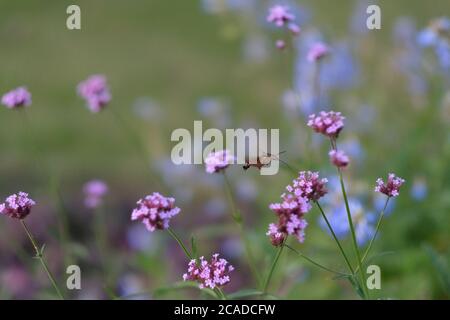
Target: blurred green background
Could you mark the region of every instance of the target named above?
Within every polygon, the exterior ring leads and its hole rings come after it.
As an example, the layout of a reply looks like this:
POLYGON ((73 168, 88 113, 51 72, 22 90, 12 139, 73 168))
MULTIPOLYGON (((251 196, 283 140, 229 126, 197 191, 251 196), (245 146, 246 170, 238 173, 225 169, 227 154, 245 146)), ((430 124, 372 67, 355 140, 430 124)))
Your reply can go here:
MULTIPOLYGON (((273 43, 282 32, 268 26, 264 20, 271 1, 113 0, 75 1, 81 8, 82 30, 67 30, 66 9, 73 1, 4 1, 0 2, 0 90, 2 94, 20 85, 26 85, 33 95, 33 106, 23 111, 0 108, 1 182, 1 199, 20 190, 28 192, 39 204, 29 218, 37 238, 46 244, 46 254, 60 281, 64 285, 66 263, 80 264, 83 271, 83 290, 66 293, 72 298, 105 298, 146 291, 142 297, 159 298, 154 291, 180 280, 188 262, 165 232, 149 234, 138 224, 128 220, 136 200, 154 191, 175 196, 182 212, 170 223, 186 241, 195 234, 200 251, 207 256, 218 250, 237 267, 227 292, 254 287, 234 225, 230 218, 221 179, 205 173, 203 167, 175 168, 170 167, 171 133, 176 128, 193 129, 193 120, 202 120, 210 127, 279 128, 284 161, 301 170, 320 170, 325 177, 334 175, 328 163, 326 142, 311 137, 304 115, 292 116, 283 105, 282 94, 292 86, 298 52, 277 52, 273 43), (91 114, 75 91, 79 82, 96 73, 106 74, 113 98, 110 105, 98 114, 91 114), (94 177, 104 180, 111 188, 105 204, 99 212, 91 212, 83 207, 82 185, 94 177), (107 250, 102 252, 96 245, 102 226, 106 226, 107 250), (217 10, 207 10, 214 1, 218 4, 217 10)), ((428 26, 431 19, 450 14, 450 4, 447 0, 421 1, 416 0, 374 1, 382 8, 382 29, 374 31, 352 29, 351 22, 357 14, 358 1, 303 0, 287 3, 307 15, 301 24, 303 31, 320 30, 326 43, 343 40, 352 42, 352 51, 360 69, 354 85, 343 90, 330 90, 329 108, 343 112, 347 119, 347 126, 340 139, 356 139, 365 156, 345 173, 350 192, 361 199, 368 211, 373 211, 373 188, 375 179, 393 171, 408 181, 387 220, 373 252, 395 252, 374 259, 382 270, 382 289, 372 294, 376 298, 425 299, 448 299, 450 287, 449 264, 450 188, 449 82, 436 71, 438 62, 432 52, 427 51, 407 67, 418 67, 428 89, 417 94, 408 89, 408 72, 400 68, 397 57, 406 51, 393 34, 400 17, 409 17, 418 32, 428 26), (415 182, 425 184, 426 196, 418 198, 413 196, 415 182)), ((260 176, 256 170, 243 171, 238 165, 228 170, 254 251, 263 272, 268 269, 275 250, 265 236, 268 222, 275 220, 267 205, 277 201, 284 188, 294 177, 287 169, 274 176, 260 176)), ((6 218, 0 219, 0 298, 35 298, 52 297, 52 293, 17 223, 6 218)), ((282 257, 270 290, 277 297, 292 299, 357 299, 349 284, 315 268, 291 252, 282 257)), ((345 267, 330 237, 319 227, 317 210, 311 210, 305 244, 294 244, 299 250, 337 269, 345 267)), ((199 297, 197 290, 165 291, 164 298, 199 297)), ((350 240, 344 241, 350 253, 350 240)))

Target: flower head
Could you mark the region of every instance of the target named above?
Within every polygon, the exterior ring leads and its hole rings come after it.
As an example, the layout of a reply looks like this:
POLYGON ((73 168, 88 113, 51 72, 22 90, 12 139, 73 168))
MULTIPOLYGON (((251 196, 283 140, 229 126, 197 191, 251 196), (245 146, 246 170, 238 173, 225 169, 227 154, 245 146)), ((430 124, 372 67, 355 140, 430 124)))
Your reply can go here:
POLYGON ((88 182, 83 186, 83 191, 85 195, 85 199, 84 202, 85 206, 92 209, 97 207, 101 204, 103 199, 102 199, 108 192, 108 187, 106 183, 100 180, 92 180, 88 182))
POLYGON ((28 197, 28 193, 22 192, 18 192, 18 194, 14 194, 7 197, 4 203, 0 204, 0 213, 16 219, 23 219, 30 213, 31 209, 36 203, 32 199, 28 197))
POLYGON ((169 197, 165 197, 159 193, 155 192, 155 193, 148 195, 144 198, 139 200, 137 203, 138 206, 132 211, 131 220, 139 220, 143 222, 147 229, 152 232, 157 229, 162 230, 169 228, 169 223, 170 219, 179 213, 180 209, 174 205, 176 199, 169 197))
POLYGON ((330 160, 334 166, 335 165, 337 167, 342 168, 346 167, 349 163, 349 157, 341 150, 331 150, 329 153, 330 160))
POLYGON ((327 45, 323 43, 319 42, 317 42, 312 46, 308 52, 307 56, 307 60, 310 62, 315 62, 319 61, 329 54, 329 49, 327 45))
POLYGON ((210 261, 205 260, 203 256, 199 258, 199 260, 197 263, 197 259, 192 259, 189 263, 187 272, 183 276, 183 281, 195 281, 199 282, 199 286, 201 289, 206 288, 214 289, 214 288, 223 286, 230 282, 230 278, 229 273, 234 270, 234 267, 228 263, 228 261, 222 258, 219 258, 219 254, 215 253, 212 257, 210 261))
POLYGON ((281 27, 285 25, 285 24, 294 20, 295 16, 291 13, 290 12, 288 7, 287 6, 279 5, 275 5, 270 8, 269 7, 269 12, 267 17, 267 21, 270 23, 274 23, 277 27, 281 27))
POLYGON ((386 183, 380 178, 379 177, 376 181, 375 192, 379 192, 384 194, 389 197, 395 197, 399 195, 399 190, 405 181, 405 180, 399 177, 392 173, 389 173, 388 178, 386 183))
POLYGON ((316 116, 315 114, 310 115, 307 124, 310 127, 316 132, 323 134, 331 138, 337 138, 342 128, 343 130, 345 117, 342 116, 340 112, 328 111, 330 112, 321 111, 319 115, 316 116))
POLYGON ((281 245, 285 240, 286 236, 286 234, 280 231, 277 225, 273 223, 270 224, 267 232, 266 235, 269 236, 271 242, 273 246, 277 247, 281 245))
POLYGON ((227 150, 221 150, 219 151, 210 153, 205 160, 206 168, 206 172, 209 173, 214 173, 219 172, 226 169, 227 167, 235 161, 235 157, 227 150))
POLYGON ((298 178, 294 179, 291 185, 286 186, 287 191, 291 192, 297 197, 304 198, 310 201, 317 201, 327 193, 326 184, 329 181, 325 178, 320 179, 318 172, 304 171, 300 171, 298 178))
POLYGON ((270 224, 266 235, 268 235, 273 245, 278 246, 282 244, 287 235, 292 235, 296 237, 300 243, 304 241, 304 231, 307 225, 307 223, 303 216, 310 210, 311 206, 307 199, 302 197, 298 197, 292 194, 282 194, 282 203, 276 203, 270 204, 269 208, 278 216, 278 224, 270 224))
POLYGON ((19 87, 15 89, 8 92, 2 96, 1 103, 5 105, 6 107, 11 109, 23 106, 29 106, 31 103, 31 93, 24 87, 19 87))
POLYGON ((87 105, 92 112, 96 113, 100 111, 109 103, 111 99, 111 95, 107 83, 106 77, 102 75, 92 75, 84 81, 78 85, 77 90, 79 95, 86 100, 87 105))
POLYGON ((286 47, 286 42, 283 40, 280 39, 276 41, 276 48, 280 50, 284 50, 286 47))

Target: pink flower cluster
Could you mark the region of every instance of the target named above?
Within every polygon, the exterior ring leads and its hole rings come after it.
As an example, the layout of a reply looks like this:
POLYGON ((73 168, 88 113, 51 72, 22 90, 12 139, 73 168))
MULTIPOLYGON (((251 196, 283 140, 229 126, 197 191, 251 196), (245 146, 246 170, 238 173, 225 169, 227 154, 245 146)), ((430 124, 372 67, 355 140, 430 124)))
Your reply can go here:
POLYGON ((206 159, 205 160, 206 168, 206 172, 209 173, 214 173, 219 172, 226 169, 229 165, 234 163, 235 159, 235 157, 227 150, 221 150, 219 151, 210 153, 206 159))
POLYGON ((333 139, 337 138, 342 128, 343 130, 345 117, 342 116, 340 112, 329 111, 329 112, 322 111, 317 117, 315 114, 310 115, 307 124, 310 127, 316 132, 320 133, 329 137, 333 139))
MULTIPOLYGON (((299 26, 295 23, 294 24, 295 17, 289 10, 287 6, 280 5, 276 5, 269 8, 269 12, 267 18, 268 23, 273 23, 280 28, 285 27, 294 35, 298 35, 301 30, 299 26)), ((276 41, 276 47, 281 50, 286 47, 286 41, 280 39, 276 41)))
POLYGON ((348 166, 349 162, 350 161, 348 156, 343 151, 339 150, 334 150, 334 149, 329 152, 329 155, 331 163, 337 167, 342 168, 348 166))
POLYGON ((107 84, 106 77, 102 75, 92 75, 87 79, 79 84, 77 88, 78 93, 81 97, 85 99, 89 108, 92 112, 96 113, 100 111, 109 103, 111 99, 111 95, 107 84))
POLYGON ((32 199, 28 197, 28 193, 22 192, 17 193, 19 194, 14 194, 7 197, 4 203, 0 204, 0 213, 16 219, 23 219, 30 213, 31 209, 36 203, 32 199))
POLYGON ((320 178, 318 172, 305 171, 301 171, 296 179, 293 180, 292 184, 286 187, 287 191, 293 193, 296 197, 300 198, 304 198, 310 201, 317 201, 327 193, 326 184, 329 181, 325 178, 320 178))
POLYGON ((291 13, 290 12, 288 7, 287 6, 279 5, 275 5, 270 8, 269 7, 269 12, 267 17, 267 21, 270 23, 274 23, 277 27, 281 27, 285 26, 286 23, 288 23, 292 22, 295 18, 295 16, 291 13))
POLYGON ((327 45, 323 43, 319 42, 318 42, 314 44, 313 45, 308 52, 307 56, 307 60, 310 62, 317 62, 319 61, 329 54, 329 49, 327 45))
POLYGON ((270 224, 267 234, 271 241, 272 245, 277 246, 281 245, 284 241, 287 235, 292 235, 296 237, 298 241, 302 243, 304 240, 304 231, 307 226, 307 222, 302 216, 310 210, 311 206, 306 198, 296 197, 291 194, 282 194, 282 203, 276 203, 270 204, 269 208, 278 216, 278 224, 270 224))
POLYGON ((152 232, 156 230, 163 230, 169 228, 169 223, 170 219, 179 213, 180 209, 174 205, 175 203, 175 199, 170 197, 165 197, 159 193, 156 192, 151 195, 148 195, 144 198, 139 200, 137 203, 138 206, 132 211, 131 220, 141 220, 146 227, 148 231, 152 232))
POLYGON ((199 282, 199 289, 208 288, 212 289, 223 286, 230 282, 230 278, 229 273, 233 271, 234 267, 228 263, 228 261, 222 258, 219 258, 219 254, 215 253, 212 257, 211 262, 206 261, 203 256, 199 258, 199 263, 196 259, 192 259, 189 263, 187 272, 183 276, 183 281, 194 281, 199 282))
POLYGON ((32 100, 31 99, 31 95, 29 91, 24 87, 19 87, 15 89, 10 91, 3 95, 1 101, 6 107, 11 109, 23 106, 27 106, 31 105, 32 100))
POLYGON ((85 196, 84 203, 86 207, 92 209, 96 208, 102 204, 103 198, 108 192, 109 189, 106 183, 100 180, 91 180, 84 185, 83 190, 85 196))
POLYGON ((297 178, 293 180, 292 184, 286 187, 288 194, 281 194, 282 202, 270 204, 269 208, 278 216, 278 224, 270 224, 266 234, 270 239, 273 246, 280 246, 288 235, 294 235, 301 244, 304 240, 305 235, 304 231, 308 224, 304 216, 311 208, 311 202, 316 201, 327 193, 326 187, 327 179, 320 179, 318 172, 302 171, 297 178))
POLYGON ((395 197, 399 195, 399 191, 401 186, 404 184, 405 180, 399 177, 392 173, 389 173, 388 178, 386 183, 380 178, 377 179, 376 182, 375 192, 379 192, 384 194, 389 197, 395 197))

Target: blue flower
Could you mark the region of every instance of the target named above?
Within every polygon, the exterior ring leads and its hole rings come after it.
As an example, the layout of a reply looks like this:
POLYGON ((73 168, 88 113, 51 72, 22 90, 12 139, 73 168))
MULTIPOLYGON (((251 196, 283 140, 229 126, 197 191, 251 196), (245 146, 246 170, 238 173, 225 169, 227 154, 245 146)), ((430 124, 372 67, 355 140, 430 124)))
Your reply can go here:
MULTIPOLYGON (((355 234, 358 245, 362 246, 373 237, 375 230, 376 216, 371 212, 365 213, 362 204, 358 199, 350 198, 349 201, 349 206, 355 230, 355 234)), ((326 215, 338 239, 342 239, 349 235, 350 229, 345 205, 343 203, 331 209, 330 213, 326 215)), ((320 226, 331 235, 325 221, 321 215, 319 222, 320 226)))
POLYGON ((421 201, 425 199, 428 193, 428 188, 426 182, 423 178, 416 178, 413 183, 413 185, 410 192, 412 198, 418 201, 421 201))

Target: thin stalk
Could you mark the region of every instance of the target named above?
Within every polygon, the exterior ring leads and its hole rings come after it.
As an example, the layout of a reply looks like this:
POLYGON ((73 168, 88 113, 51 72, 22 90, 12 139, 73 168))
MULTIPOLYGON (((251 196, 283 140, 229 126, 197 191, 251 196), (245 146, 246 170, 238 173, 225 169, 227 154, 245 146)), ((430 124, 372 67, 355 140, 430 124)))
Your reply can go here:
POLYGON ((297 254, 301 257, 313 264, 321 268, 326 271, 333 273, 337 275, 344 276, 351 276, 350 274, 339 272, 325 266, 324 266, 310 258, 298 251, 290 246, 286 244, 283 246, 285 246, 292 251, 297 254))
POLYGON ((365 281, 365 277, 363 272, 361 256, 358 247, 356 239, 356 235, 352 219, 350 210, 347 196, 343 179, 342 171, 338 168, 339 175, 341 188, 343 195, 344 198, 348 221, 350 228, 352 237, 352 241, 356 255, 357 259, 358 265, 360 272, 359 272, 361 280, 361 284, 365 293, 365 294, 368 299, 369 295, 368 290, 365 281))
POLYGON ((320 107, 321 88, 320 77, 321 65, 320 61, 317 61, 315 65, 314 78, 313 86, 314 94, 314 98, 316 99, 315 103, 316 107, 320 107))
POLYGON ((285 240, 279 248, 276 255, 268 274, 264 284, 263 290, 263 294, 266 294, 268 290, 269 284, 276 266, 280 257, 282 252, 283 252, 284 246, 285 241, 286 243, 286 238, 285 240))
POLYGON ((342 255, 345 260, 348 267, 351 273, 353 274, 355 273, 351 264, 342 246, 333 229, 330 223, 318 201, 316 201, 316 203, 331 233, 336 243, 337 244, 342 255))
POLYGON ((231 185, 224 170, 223 174, 225 182, 225 187, 228 201, 232 212, 231 212, 233 220, 235 221, 239 228, 240 236, 243 242, 244 242, 244 246, 247 258, 250 268, 256 279, 258 286, 261 281, 261 277, 257 267, 256 266, 256 262, 251 249, 250 243, 245 232, 243 224, 243 219, 238 209, 237 211, 232 191, 231 185))
POLYGON ((168 228, 167 230, 171 236, 175 239, 184 252, 188 259, 191 260, 193 259, 192 256, 185 246, 182 241, 171 228, 168 228))
MULTIPOLYGON (((378 219, 375 232, 369 243, 369 244, 364 254, 363 253, 362 262, 364 262, 365 261, 371 249, 379 231, 385 211, 389 202, 390 198, 391 197, 387 197, 386 201, 378 219)), ((358 270, 357 268, 356 273, 358 270)))
POLYGON ((46 263, 41 250, 39 249, 35 240, 28 228, 25 222, 21 218, 20 222, 26 233, 34 249, 36 254, 36 259, 37 257, 40 261, 45 271, 57 294, 60 298, 60 299, 64 300, 64 297, 61 292, 53 276, 46 263))
POLYGON ((225 294, 221 288, 220 287, 216 287, 216 291, 219 299, 223 300, 227 300, 227 298, 225 294))

